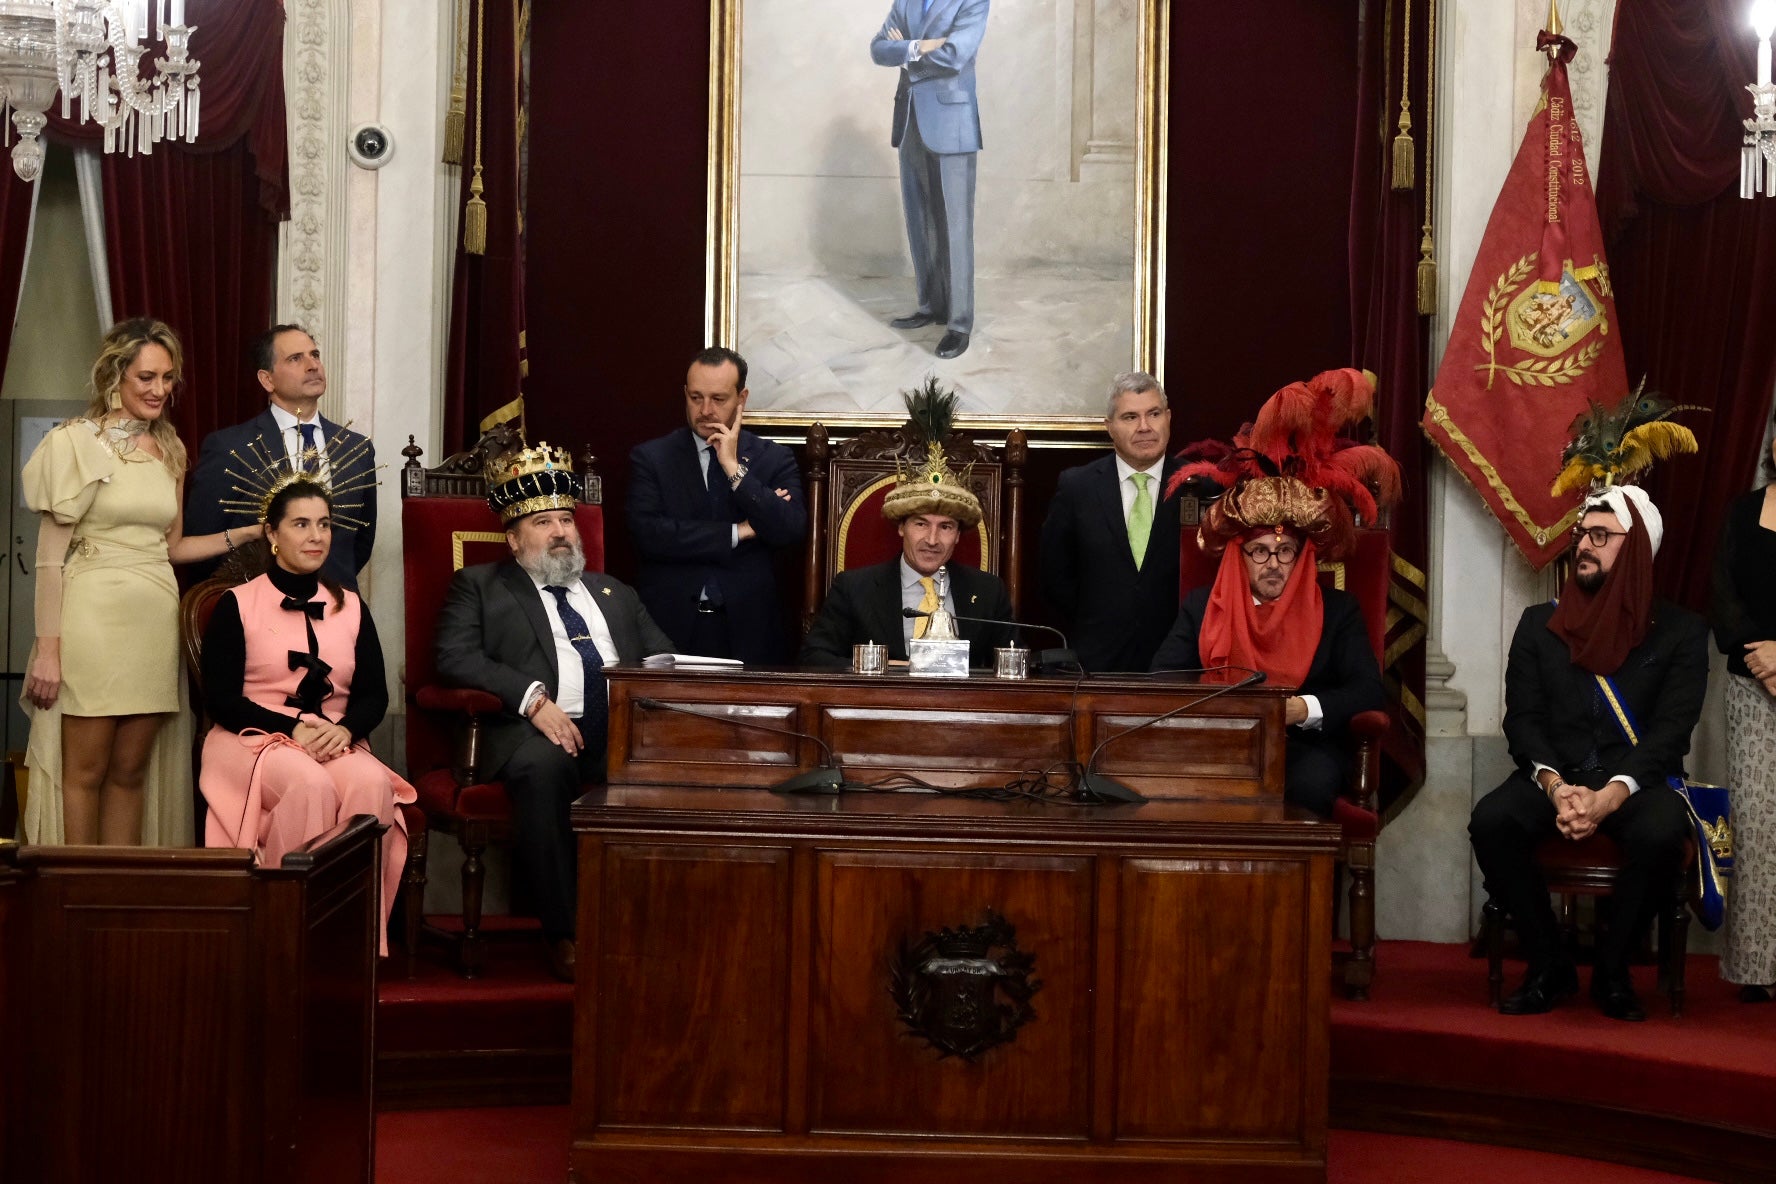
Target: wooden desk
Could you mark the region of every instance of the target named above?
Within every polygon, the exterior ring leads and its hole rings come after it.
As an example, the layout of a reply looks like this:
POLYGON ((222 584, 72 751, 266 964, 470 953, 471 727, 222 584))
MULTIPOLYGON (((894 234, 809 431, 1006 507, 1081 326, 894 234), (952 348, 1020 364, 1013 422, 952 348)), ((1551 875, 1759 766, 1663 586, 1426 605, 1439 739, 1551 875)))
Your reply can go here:
POLYGON ((679 671, 610 667, 609 783, 767 787, 821 762, 818 745, 747 724, 814 734, 830 745, 851 780, 870 783, 899 773, 951 788, 998 786, 1024 773, 1087 758, 1104 739, 1189 701, 1215 695, 1189 711, 1104 747, 1096 770, 1154 798, 1280 800, 1284 757, 1284 688, 1257 687, 1234 691, 1175 678, 1048 678, 1014 681, 982 677, 959 680, 772 670, 679 671), (726 717, 704 720, 638 703, 643 698, 726 717))
MULTIPOLYGON (((981 1181, 1325 1180, 1331 865, 1339 831, 1272 802, 1152 801, 1142 805, 1067 807, 908 792, 789 797, 756 790, 611 785, 574 805, 580 867, 571 1167, 576 1181, 842 1181, 847 1184, 981 1181), (981 926, 991 911, 1010 923, 1036 989, 1029 1022, 971 1059, 942 1053, 908 1029, 909 979, 942 996, 908 952, 933 933, 981 926)), ((984 1009, 957 1008, 960 1018, 1015 1004, 1016 977, 997 981, 984 1009)), ((1011 968, 1010 950, 976 952, 1011 968)))

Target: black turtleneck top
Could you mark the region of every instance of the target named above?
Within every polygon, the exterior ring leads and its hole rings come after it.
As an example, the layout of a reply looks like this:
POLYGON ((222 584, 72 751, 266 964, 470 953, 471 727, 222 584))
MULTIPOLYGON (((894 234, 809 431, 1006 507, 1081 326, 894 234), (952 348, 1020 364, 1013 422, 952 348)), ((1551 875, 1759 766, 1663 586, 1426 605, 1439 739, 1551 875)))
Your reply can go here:
MULTIPOLYGON (((292 736, 297 717, 265 708, 244 696, 246 642, 238 602, 232 591, 221 596, 205 630, 201 664, 206 708, 213 722, 234 733, 254 728, 292 736)), ((386 714, 388 702, 384 662, 378 637, 367 606, 360 605, 360 625, 355 644, 356 667, 344 714, 338 721, 349 730, 354 744, 364 742, 386 714)), ((266 573, 275 587, 286 596, 306 602, 319 596, 332 608, 332 593, 320 588, 318 576, 291 573, 274 562, 266 573)))

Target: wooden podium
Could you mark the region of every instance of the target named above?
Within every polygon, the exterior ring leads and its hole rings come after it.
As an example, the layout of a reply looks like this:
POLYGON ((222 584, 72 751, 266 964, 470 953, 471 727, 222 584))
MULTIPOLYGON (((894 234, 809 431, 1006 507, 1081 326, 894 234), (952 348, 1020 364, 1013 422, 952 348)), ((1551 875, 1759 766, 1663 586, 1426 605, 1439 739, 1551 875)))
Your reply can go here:
POLYGON ((1153 727, 1105 750, 1103 768, 1155 797, 1143 805, 1077 806, 886 791, 788 797, 745 786, 778 781, 813 743, 742 728, 761 715, 827 741, 852 777, 906 772, 945 784, 997 785, 1088 738, 1135 724, 1208 689, 1143 683, 957 682, 756 672, 713 678, 612 669, 611 786, 576 803, 580 885, 571 1166, 577 1180, 979 1180, 1323 1180, 1325 1167, 1331 869, 1338 829, 1280 805, 1281 696, 1270 692, 1224 694, 1172 727, 1153 727), (697 720, 635 702, 641 697, 731 716, 735 723, 697 720), (641 784, 665 767, 679 783, 641 784))

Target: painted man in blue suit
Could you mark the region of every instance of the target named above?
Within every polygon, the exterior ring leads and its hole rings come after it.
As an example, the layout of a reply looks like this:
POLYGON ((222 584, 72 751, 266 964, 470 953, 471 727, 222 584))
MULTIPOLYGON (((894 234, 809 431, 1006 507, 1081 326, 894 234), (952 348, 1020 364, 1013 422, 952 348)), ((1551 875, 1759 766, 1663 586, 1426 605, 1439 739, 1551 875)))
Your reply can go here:
POLYGON ((895 0, 884 23, 870 45, 873 62, 899 71, 890 143, 898 149, 903 206, 918 293, 917 311, 890 322, 895 329, 914 329, 938 322, 948 326, 935 352, 939 358, 955 358, 967 349, 973 326, 973 222, 976 182, 976 155, 982 147, 974 63, 988 21, 989 0, 895 0))
MULTIPOLYGON (((203 440, 190 480, 184 518, 187 533, 215 533, 232 526, 251 526, 256 520, 253 509, 224 503, 243 499, 229 470, 244 474, 262 469, 264 462, 286 459, 298 468, 318 465, 329 470, 329 483, 340 493, 333 505, 332 546, 321 573, 349 589, 357 589, 358 574, 370 559, 376 531, 375 456, 367 438, 320 415, 318 406, 327 389, 326 373, 318 345, 302 325, 280 323, 259 336, 252 345, 257 378, 268 397, 266 410, 247 422, 213 431, 203 440)), ((207 577, 219 564, 196 564, 195 578, 207 577)))
POLYGON ((741 418, 748 394, 746 361, 732 350, 712 346, 691 360, 684 388, 687 426, 637 446, 631 453, 631 486, 626 505, 628 527, 640 560, 636 589, 649 613, 683 652, 740 659, 750 665, 787 662, 790 649, 774 573, 774 551, 801 543, 809 524, 801 479, 791 451, 741 428, 741 418))

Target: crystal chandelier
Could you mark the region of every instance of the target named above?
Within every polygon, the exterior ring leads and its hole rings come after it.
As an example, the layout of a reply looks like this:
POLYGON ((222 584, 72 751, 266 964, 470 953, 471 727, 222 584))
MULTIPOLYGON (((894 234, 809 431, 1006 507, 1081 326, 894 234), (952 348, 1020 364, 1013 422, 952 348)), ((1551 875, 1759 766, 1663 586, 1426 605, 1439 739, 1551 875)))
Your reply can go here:
POLYGON ((44 152, 39 136, 47 122, 46 112, 59 89, 62 118, 72 118, 72 107, 78 104, 81 122, 94 121, 104 129, 104 151, 150 154, 154 144, 168 137, 194 143, 198 133, 200 63, 187 57, 193 28, 185 26, 185 0, 0 0, 0 145, 10 141, 13 128, 19 135, 10 152, 14 171, 26 183, 37 179, 44 152), (153 71, 144 78, 139 64, 152 45, 149 35, 150 15, 155 16, 156 39, 165 43, 165 55, 152 60, 153 71))
POLYGON ((1776 0, 1757 0, 1751 8, 1751 22, 1760 40, 1757 55, 1757 83, 1746 88, 1753 96, 1753 116, 1743 121, 1744 132, 1741 167, 1741 198, 1754 198, 1761 192, 1765 196, 1776 197, 1776 85, 1772 85, 1772 34, 1776 32, 1776 0))

